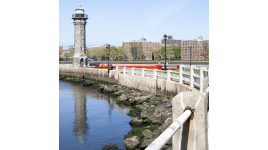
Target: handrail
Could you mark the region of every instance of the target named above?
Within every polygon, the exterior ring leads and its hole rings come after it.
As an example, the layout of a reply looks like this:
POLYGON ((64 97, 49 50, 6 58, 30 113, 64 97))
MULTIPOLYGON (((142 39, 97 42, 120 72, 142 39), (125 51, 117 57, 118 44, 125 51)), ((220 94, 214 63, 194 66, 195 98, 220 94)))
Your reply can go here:
POLYGON ((189 110, 185 110, 185 112, 170 125, 166 130, 151 143, 145 150, 160 150, 165 144, 176 132, 184 123, 191 115, 193 113, 189 110))
POLYGON ((182 84, 186 84, 190 85, 190 87, 199 89, 201 94, 203 91, 203 79, 209 75, 209 69, 208 69, 205 67, 196 68, 196 66, 192 66, 191 68, 184 65, 180 65, 180 69, 181 68, 179 72, 174 72, 170 70, 167 70, 164 75, 163 72, 165 71, 161 70, 153 69, 137 68, 133 67, 132 68, 122 67, 116 67, 117 72, 122 70, 123 74, 145 77, 147 77, 157 79, 163 79, 165 80, 178 82, 182 84), (190 70, 185 71, 187 70, 184 68, 189 68, 190 70), (175 76, 171 75, 174 73, 175 76))

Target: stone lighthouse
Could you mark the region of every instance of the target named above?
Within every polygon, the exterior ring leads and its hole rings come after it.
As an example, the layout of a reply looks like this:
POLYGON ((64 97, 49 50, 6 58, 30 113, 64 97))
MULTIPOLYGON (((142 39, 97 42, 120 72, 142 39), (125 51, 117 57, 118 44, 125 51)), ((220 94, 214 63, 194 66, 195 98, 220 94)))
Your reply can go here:
POLYGON ((73 67, 77 67, 81 66, 86 67, 87 62, 86 49, 86 21, 88 18, 87 14, 84 14, 85 11, 80 6, 76 9, 75 10, 75 14, 72 14, 72 16, 74 27, 74 48, 73 63, 73 67))

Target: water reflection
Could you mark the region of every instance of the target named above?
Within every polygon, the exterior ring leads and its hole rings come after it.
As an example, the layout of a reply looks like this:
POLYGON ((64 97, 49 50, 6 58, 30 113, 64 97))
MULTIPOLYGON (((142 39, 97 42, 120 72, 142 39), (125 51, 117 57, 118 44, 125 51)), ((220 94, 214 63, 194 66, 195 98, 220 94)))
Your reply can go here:
POLYGON ((128 123, 132 118, 126 115, 132 108, 122 105, 116 104, 116 99, 110 96, 100 92, 96 89, 77 84, 74 84, 66 82, 60 82, 60 93, 59 97, 60 101, 60 143, 60 149, 82 149, 93 150, 100 149, 108 144, 113 144, 117 145, 121 149, 125 149, 124 145, 124 141, 123 137, 132 129, 128 123))
POLYGON ((86 141, 86 137, 88 136, 88 131, 89 127, 87 123, 87 117, 86 112, 87 114, 86 105, 86 94, 84 89, 83 86, 79 86, 75 88, 73 88, 73 89, 75 101, 75 113, 76 115, 74 125, 74 131, 75 137, 76 135, 79 140, 79 143, 84 143, 82 142, 86 141))

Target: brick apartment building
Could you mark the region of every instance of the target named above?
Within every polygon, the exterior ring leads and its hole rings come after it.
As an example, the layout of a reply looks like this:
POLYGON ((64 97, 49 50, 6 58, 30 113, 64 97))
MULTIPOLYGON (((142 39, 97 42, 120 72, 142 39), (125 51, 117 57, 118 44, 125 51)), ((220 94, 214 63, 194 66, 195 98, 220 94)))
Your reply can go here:
POLYGON ((63 46, 59 46, 59 50, 62 54, 63 52, 63 46))
POLYGON ((192 47, 191 53, 191 60, 209 60, 209 56, 204 52, 204 48, 205 46, 209 46, 209 40, 205 40, 207 41, 207 45, 204 45, 204 41, 202 36, 201 36, 197 38, 199 39, 189 40, 185 40, 181 42, 181 56, 182 60, 190 60, 190 47, 192 47))
MULTIPOLYGON (((146 60, 152 60, 152 54, 155 50, 156 51, 161 48, 161 42, 158 42, 146 41, 146 38, 141 38, 140 40, 136 41, 139 45, 139 49, 142 49, 144 51, 146 58, 146 60)), ((131 45, 129 43, 131 42, 123 42, 122 47, 126 50, 126 54, 129 59, 133 59, 132 58, 130 51, 131 45)))
MULTIPOLYGON (((167 40, 166 41, 166 45, 171 45, 174 44, 172 45, 177 46, 181 45, 181 41, 183 40, 179 40, 173 39, 173 36, 171 35, 169 35, 167 40)), ((163 39, 161 39, 161 44, 164 45, 165 44, 165 40, 163 39)))

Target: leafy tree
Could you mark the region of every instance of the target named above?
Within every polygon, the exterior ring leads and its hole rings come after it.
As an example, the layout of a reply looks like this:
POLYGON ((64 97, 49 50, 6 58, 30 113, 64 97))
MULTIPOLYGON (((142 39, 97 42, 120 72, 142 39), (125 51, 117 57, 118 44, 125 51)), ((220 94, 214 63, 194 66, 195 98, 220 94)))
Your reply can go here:
POLYGON ((86 52, 87 58, 90 58, 91 57, 90 52, 90 50, 86 48, 86 52))
POLYGON ((130 42, 129 41, 130 51, 130 52, 132 56, 132 60, 136 59, 135 60, 137 59, 137 55, 139 48, 139 43, 134 40, 130 42))
POLYGON ((74 53, 74 45, 70 45, 67 47, 69 47, 68 51, 69 49, 69 56, 72 57, 73 57, 74 53))
POLYGON ((138 49, 138 53, 137 51, 138 57, 141 61, 142 60, 145 58, 145 54, 143 49, 138 49))
POLYGON ((181 45, 174 47, 173 50, 175 58, 177 59, 181 58, 181 45))
POLYGON ((205 60, 207 60, 207 56, 209 56, 209 45, 208 41, 204 41, 202 42, 203 48, 203 55, 205 60))
POLYGON ((59 60, 61 58, 62 54, 59 50, 59 60))

